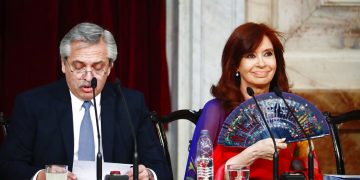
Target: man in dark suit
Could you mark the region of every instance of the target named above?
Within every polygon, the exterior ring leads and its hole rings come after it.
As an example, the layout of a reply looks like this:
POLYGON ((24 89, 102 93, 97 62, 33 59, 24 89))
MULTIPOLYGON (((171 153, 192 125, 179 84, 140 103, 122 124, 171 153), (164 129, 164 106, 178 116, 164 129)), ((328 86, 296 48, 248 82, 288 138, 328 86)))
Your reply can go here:
MULTIPOLYGON (((74 160, 84 160, 95 161, 95 152, 98 152, 96 122, 92 90, 90 82, 94 76, 97 80, 97 85, 95 92, 101 136, 100 148, 105 162, 128 163, 133 164, 134 145, 129 120, 133 124, 137 139, 139 159, 139 179, 170 179, 170 172, 166 164, 161 146, 155 136, 151 122, 147 117, 147 112, 142 93, 126 89, 122 91, 105 82, 117 56, 117 49, 112 33, 94 24, 88 23, 82 23, 77 25, 68 32, 61 41, 60 50, 62 70, 66 78, 49 85, 23 93, 16 98, 15 106, 11 120, 11 124, 8 135, 1 149, 0 160, 0 179, 45 179, 44 165, 59 164, 68 165, 71 172, 74 160), (127 103, 131 120, 127 115, 125 104, 121 99, 121 92, 127 103), (88 124, 84 126, 85 118, 88 124), (89 104, 87 109, 84 104, 89 104)), ((76 174, 68 173, 68 179, 76 179, 76 174)), ((132 178, 132 171, 129 171, 130 179, 132 178)))

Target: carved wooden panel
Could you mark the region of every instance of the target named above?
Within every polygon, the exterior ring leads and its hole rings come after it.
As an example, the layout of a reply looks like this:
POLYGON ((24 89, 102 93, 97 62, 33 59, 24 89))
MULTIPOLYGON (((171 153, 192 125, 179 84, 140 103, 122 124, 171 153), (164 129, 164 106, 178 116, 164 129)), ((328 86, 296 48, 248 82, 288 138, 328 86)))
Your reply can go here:
MULTIPOLYGON (((295 91, 295 93, 307 99, 311 102, 315 104, 322 112, 331 112, 331 114, 336 115, 360 108, 360 91, 356 91, 350 90, 351 91, 325 90, 310 90, 306 91, 295 91)), ((360 120, 346 123, 339 126, 340 131, 340 140, 342 144, 343 155, 345 166, 346 174, 360 174, 360 165, 360 120)), ((336 166, 334 150, 333 149, 331 137, 327 136, 322 138, 314 139, 315 148, 319 159, 320 166, 322 173, 336 174, 336 166)))

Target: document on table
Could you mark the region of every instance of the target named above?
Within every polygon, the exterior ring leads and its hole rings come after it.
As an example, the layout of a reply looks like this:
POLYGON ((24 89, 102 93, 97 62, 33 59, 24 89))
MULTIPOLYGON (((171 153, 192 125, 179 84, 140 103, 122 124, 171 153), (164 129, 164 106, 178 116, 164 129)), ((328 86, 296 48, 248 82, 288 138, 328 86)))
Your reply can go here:
POLYGON ((360 175, 345 175, 329 174, 324 174, 323 177, 324 180, 338 180, 349 179, 353 180, 358 179, 356 180, 360 179, 360 175))
MULTIPOLYGON (((96 180, 96 161, 74 161, 73 164, 73 170, 72 172, 77 176, 78 180, 96 180)), ((113 163, 103 162, 102 166, 102 179, 104 179, 106 174, 110 174, 111 171, 120 171, 122 175, 125 175, 130 169, 132 165, 132 164, 113 163)))

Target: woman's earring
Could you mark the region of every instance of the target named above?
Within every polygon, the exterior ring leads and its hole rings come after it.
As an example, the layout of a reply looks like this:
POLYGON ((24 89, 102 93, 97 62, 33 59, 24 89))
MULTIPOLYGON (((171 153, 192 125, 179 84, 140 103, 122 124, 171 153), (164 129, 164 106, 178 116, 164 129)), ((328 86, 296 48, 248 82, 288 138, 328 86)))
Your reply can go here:
POLYGON ((236 71, 235 76, 235 81, 237 85, 240 85, 240 79, 241 79, 239 71, 236 71))

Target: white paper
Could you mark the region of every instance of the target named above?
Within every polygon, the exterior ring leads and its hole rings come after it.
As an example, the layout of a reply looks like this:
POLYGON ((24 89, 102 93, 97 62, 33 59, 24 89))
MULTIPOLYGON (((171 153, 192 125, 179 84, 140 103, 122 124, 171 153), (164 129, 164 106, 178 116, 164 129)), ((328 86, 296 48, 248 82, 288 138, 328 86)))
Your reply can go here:
POLYGON ((334 180, 349 179, 360 179, 360 175, 345 175, 329 174, 324 174, 323 177, 324 180, 334 180))
MULTIPOLYGON (((72 172, 77 176, 78 180, 96 180, 96 161, 74 161, 73 164, 73 168, 72 172)), ((132 164, 131 164, 111 163, 103 162, 102 166, 102 179, 104 179, 106 174, 110 174, 111 171, 120 171, 122 175, 126 174, 129 171, 132 164)))

